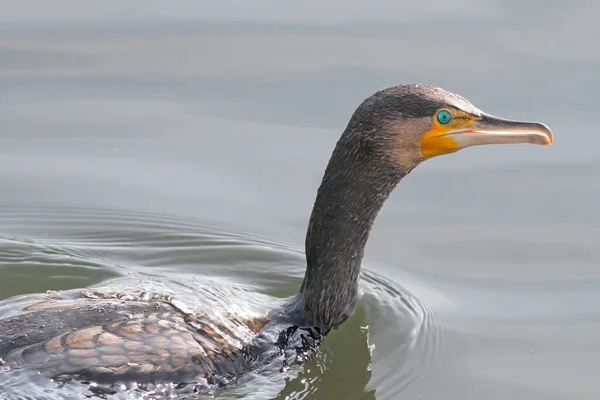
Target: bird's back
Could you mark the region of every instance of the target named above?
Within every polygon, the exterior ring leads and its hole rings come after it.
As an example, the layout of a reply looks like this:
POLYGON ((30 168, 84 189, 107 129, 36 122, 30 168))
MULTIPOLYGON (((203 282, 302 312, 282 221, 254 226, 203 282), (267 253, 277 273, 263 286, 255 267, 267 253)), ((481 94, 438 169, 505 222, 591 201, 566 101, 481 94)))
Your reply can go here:
POLYGON ((198 316, 183 311, 173 304, 168 297, 150 297, 143 293, 121 296, 117 293, 97 293, 86 291, 72 291, 64 294, 27 295, 11 298, 0 303, 1 315, 11 315, 0 320, 0 358, 9 365, 39 370, 56 379, 84 379, 96 381, 160 381, 205 380, 209 383, 222 383, 243 372, 248 367, 244 355, 244 348, 268 321, 263 318, 250 320, 229 318, 227 324, 219 323, 206 316, 198 316))

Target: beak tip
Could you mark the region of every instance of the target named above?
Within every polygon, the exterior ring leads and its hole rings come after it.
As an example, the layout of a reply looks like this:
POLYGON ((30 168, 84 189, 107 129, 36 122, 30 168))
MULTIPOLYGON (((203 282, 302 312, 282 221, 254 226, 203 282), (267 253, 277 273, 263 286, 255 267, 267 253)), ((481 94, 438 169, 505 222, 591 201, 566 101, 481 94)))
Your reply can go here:
POLYGON ((553 134, 549 127, 546 125, 542 123, 537 123, 537 124, 539 128, 538 130, 540 134, 537 136, 538 140, 537 139, 536 144, 545 145, 552 145, 553 141, 553 134))

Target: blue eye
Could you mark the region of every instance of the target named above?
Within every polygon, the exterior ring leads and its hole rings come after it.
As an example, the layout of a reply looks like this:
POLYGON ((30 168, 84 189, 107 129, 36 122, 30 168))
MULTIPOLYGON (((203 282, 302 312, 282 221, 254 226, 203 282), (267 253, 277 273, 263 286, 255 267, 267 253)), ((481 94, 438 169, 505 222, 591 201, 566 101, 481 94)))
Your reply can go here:
POLYGON ((437 116, 437 120, 439 123, 444 125, 445 124, 449 123, 452 118, 452 116, 449 111, 445 110, 442 110, 438 112, 437 116))

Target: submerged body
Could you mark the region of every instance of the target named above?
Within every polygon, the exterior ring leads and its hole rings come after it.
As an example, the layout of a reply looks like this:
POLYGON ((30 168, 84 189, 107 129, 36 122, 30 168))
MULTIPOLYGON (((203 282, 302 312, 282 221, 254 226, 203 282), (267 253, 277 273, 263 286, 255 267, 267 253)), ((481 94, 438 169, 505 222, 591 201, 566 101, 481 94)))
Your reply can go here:
POLYGON ((504 120, 483 113, 463 98, 436 87, 423 85, 403 85, 380 91, 365 100, 353 114, 330 159, 317 194, 306 235, 306 273, 298 294, 263 316, 246 320, 235 315, 198 314, 183 310, 166 297, 140 294, 123 296, 118 290, 111 292, 71 291, 58 294, 20 296, 0 302, 0 310, 11 308, 10 317, 0 319, 0 357, 9 365, 40 370, 54 378, 102 381, 173 382, 205 381, 208 385, 224 385, 282 355, 293 359, 316 347, 330 330, 342 324, 352 312, 357 299, 359 273, 367 241, 378 213, 388 197, 401 180, 424 160, 474 145, 510 143, 552 144, 552 134, 544 124, 504 120))
POLYGON ((0 360, 13 367, 39 370, 45 375, 56 380, 78 379, 102 383, 125 382, 194 382, 212 388, 229 384, 242 375, 277 357, 294 356, 310 350, 324 337, 316 330, 300 326, 299 313, 288 312, 299 306, 292 301, 284 304, 282 310, 272 310, 267 316, 250 319, 224 314, 217 318, 214 313, 198 314, 180 308, 170 296, 150 295, 145 292, 123 293, 101 290, 71 290, 13 297, 0 302, 2 314, 15 315, 0 320, 3 328, 0 335, 0 360))

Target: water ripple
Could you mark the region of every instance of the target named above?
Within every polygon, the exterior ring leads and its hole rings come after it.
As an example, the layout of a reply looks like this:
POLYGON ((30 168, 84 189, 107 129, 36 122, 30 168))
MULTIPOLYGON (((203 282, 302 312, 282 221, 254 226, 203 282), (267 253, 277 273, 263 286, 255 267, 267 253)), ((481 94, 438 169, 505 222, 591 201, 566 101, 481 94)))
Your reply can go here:
MULTIPOLYGON (((21 285, 20 292, 43 291, 50 280, 64 285, 64 289, 89 286, 100 291, 116 290, 123 292, 141 290, 170 295, 183 307, 202 312, 224 310, 250 315, 268 310, 280 300, 297 292, 306 266, 301 245, 277 241, 232 227, 179 217, 116 210, 25 205, 0 205, 0 269, 23 272, 23 266, 35 266, 41 271, 37 285, 21 285), (96 280, 67 282, 64 271, 70 271, 69 276, 98 276, 96 280)), ((218 396, 293 398, 309 398, 337 380, 331 377, 345 368, 340 363, 355 365, 352 381, 360 390, 375 386, 379 397, 388 397, 425 384, 432 368, 441 363, 447 355, 444 325, 436 315, 435 308, 416 297, 405 288, 386 277, 371 271, 366 263, 361 282, 361 297, 354 315, 325 341, 317 358, 285 374, 270 370, 259 371, 244 378, 239 386, 228 389, 218 396)), ((50 385, 25 383, 31 380, 13 372, 3 374, 0 383, 8 397, 33 396, 39 398, 54 398, 89 392, 90 388, 71 383, 60 388, 50 385)), ((139 398, 142 389, 120 391, 110 398, 139 398)), ((4 316, 16 312, 6 307, 1 311, 4 316)), ((171 390, 168 395, 184 395, 171 390)))

